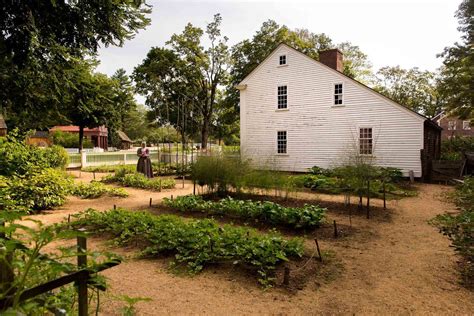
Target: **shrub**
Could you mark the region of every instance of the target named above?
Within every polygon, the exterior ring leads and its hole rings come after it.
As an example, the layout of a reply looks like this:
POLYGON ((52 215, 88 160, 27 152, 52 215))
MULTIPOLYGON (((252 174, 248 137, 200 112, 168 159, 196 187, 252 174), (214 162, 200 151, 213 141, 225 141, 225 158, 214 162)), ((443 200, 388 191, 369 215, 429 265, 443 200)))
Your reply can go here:
POLYGON ((455 191, 451 196, 451 198, 461 210, 459 214, 440 214, 430 221, 433 225, 439 228, 440 232, 449 238, 455 251, 463 257, 461 268, 462 282, 468 287, 474 287, 474 177, 467 177, 463 184, 457 186, 455 191))
POLYGON ((235 200, 229 197, 216 202, 208 201, 204 201, 201 196, 187 195, 189 196, 180 196, 173 200, 164 197, 164 204, 169 207, 176 208, 184 212, 197 211, 204 212, 208 214, 220 214, 229 216, 233 216, 244 219, 251 219, 275 225, 282 225, 289 226, 293 228, 313 228, 318 226, 324 221, 326 209, 318 206, 305 204, 302 208, 298 208, 284 207, 278 204, 267 201, 262 202, 258 201, 255 202, 250 200, 245 201, 241 200, 235 200))
POLYGON ((302 239, 286 239, 274 232, 267 234, 258 234, 255 230, 228 225, 220 226, 212 219, 186 221, 178 217, 167 215, 157 216, 144 212, 130 212, 122 209, 100 212, 91 209, 78 215, 77 221, 72 222, 74 226, 82 226, 95 233, 104 233, 111 234, 118 245, 134 244, 143 245, 142 256, 156 256, 166 254, 174 254, 174 263, 184 263, 192 274, 203 270, 207 264, 226 262, 231 262, 235 265, 241 264, 255 268, 259 276, 259 281, 264 285, 270 285, 273 280, 272 276, 277 266, 292 257, 301 257, 304 252, 302 239))
POLYGON ((66 197, 71 187, 73 182, 71 178, 64 175, 62 171, 50 168, 44 169, 37 169, 22 175, 10 177, 7 182, 8 188, 8 193, 9 197, 17 202, 21 206, 25 207, 30 210, 38 210, 47 209, 61 205, 65 202, 66 197))
POLYGON ((0 144, 0 167, 0 175, 8 176, 17 175, 23 175, 31 171, 32 168, 44 169, 45 168, 65 168, 68 162, 68 156, 66 151, 58 146, 54 146, 50 148, 39 148, 35 146, 27 145, 23 139, 18 134, 15 130, 7 135, 6 141, 2 141, 0 144))
POLYGON ((474 137, 469 137, 455 137, 448 140, 444 140, 441 145, 441 160, 463 160, 463 154, 467 152, 474 152, 474 137))
POLYGON ((99 182, 94 182, 88 183, 81 183, 74 185, 71 191, 71 194, 79 197, 83 199, 93 199, 98 198, 104 195, 115 197, 128 197, 128 193, 124 189, 120 188, 110 188, 99 182))

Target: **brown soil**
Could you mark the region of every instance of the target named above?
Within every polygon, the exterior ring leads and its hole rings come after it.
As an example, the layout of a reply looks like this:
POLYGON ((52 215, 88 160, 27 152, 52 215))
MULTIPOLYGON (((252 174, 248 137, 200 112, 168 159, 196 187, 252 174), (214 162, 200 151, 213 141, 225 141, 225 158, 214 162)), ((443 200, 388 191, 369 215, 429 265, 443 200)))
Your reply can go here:
MULTIPOLYGON (((299 193, 298 198, 329 207, 329 224, 305 235, 306 257, 299 261, 290 264, 290 284, 282 287, 283 269, 278 270, 276 288, 264 290, 256 283, 255 276, 231 265, 212 266, 194 277, 169 271, 169 259, 146 260, 134 258, 134 249, 115 248, 98 238, 90 238, 90 248, 100 248, 118 252, 127 258, 123 263, 103 273, 109 280, 111 287, 102 299, 102 314, 107 315, 120 315, 118 309, 124 304, 113 298, 119 295, 127 295, 133 297, 149 297, 153 301, 137 303, 137 315, 186 314, 393 314, 472 314, 474 310, 474 295, 457 283, 459 279, 456 270, 456 257, 447 240, 426 222, 437 214, 455 209, 453 205, 443 201, 440 195, 451 189, 447 186, 418 184, 419 196, 395 201, 388 201, 388 210, 383 210, 381 200, 372 200, 373 209, 371 219, 365 219, 365 210, 358 211, 356 207, 351 209, 351 224, 349 220, 349 210, 342 205, 343 197, 310 193, 299 193), (318 238, 319 244, 323 252, 323 264, 316 259, 314 238, 318 238), (338 221, 339 238, 333 239, 332 220, 338 221)), ((91 207, 101 210, 110 209, 114 204, 131 209, 148 209, 150 196, 156 204, 165 196, 192 193, 192 186, 188 181, 183 189, 169 190, 165 192, 152 192, 127 188, 130 198, 102 198, 94 200, 83 200, 72 198, 62 208, 31 217, 47 223, 57 222, 69 214, 91 207)), ((83 173, 79 181, 90 181, 91 174, 83 173)), ((150 211, 160 213, 160 207, 152 207, 150 211)))

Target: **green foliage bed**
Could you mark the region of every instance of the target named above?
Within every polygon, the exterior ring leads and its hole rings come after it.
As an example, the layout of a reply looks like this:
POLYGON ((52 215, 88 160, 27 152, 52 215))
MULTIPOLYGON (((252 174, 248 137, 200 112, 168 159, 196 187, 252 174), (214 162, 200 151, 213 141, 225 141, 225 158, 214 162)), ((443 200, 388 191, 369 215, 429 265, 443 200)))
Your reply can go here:
POLYGON ((143 256, 174 255, 174 265, 185 266, 192 274, 203 270, 208 264, 230 262, 235 265, 243 265, 253 268, 258 276, 259 282, 266 286, 272 284, 274 271, 279 264, 292 258, 297 258, 303 255, 303 243, 301 239, 286 239, 277 233, 261 234, 252 229, 237 227, 230 225, 219 226, 213 219, 186 221, 179 217, 168 215, 157 216, 144 212, 132 212, 121 209, 100 212, 91 209, 79 214, 73 223, 74 227, 83 227, 92 232, 99 234, 105 233, 110 234, 117 245, 140 245, 143 256))
POLYGON ((249 200, 235 200, 230 197, 221 200, 217 202, 203 200, 201 196, 187 195, 189 196, 180 196, 173 200, 164 197, 164 205, 175 208, 183 212, 203 212, 209 214, 217 214, 237 217, 243 219, 250 219, 274 225, 282 225, 294 228, 313 228, 318 226, 324 221, 326 209, 315 205, 305 205, 299 208, 285 207, 275 203, 267 201, 262 202, 249 200))
POLYGON ((109 175, 100 180, 105 183, 116 183, 127 187, 131 187, 144 189, 155 190, 159 191, 163 189, 171 189, 175 187, 176 183, 174 179, 167 178, 163 179, 159 178, 148 178, 142 174, 135 171, 131 171, 125 168, 117 170, 113 175, 109 175))
MULTIPOLYGON (((190 170, 190 165, 173 164, 152 162, 152 166, 154 174, 162 176, 171 175, 177 175, 179 176, 185 174, 189 174, 190 170)), ((135 163, 130 165, 113 165, 91 166, 83 168, 82 167, 82 171, 87 172, 115 172, 122 169, 125 169, 130 172, 136 172, 136 167, 135 163)))
POLYGON ((71 190, 71 194, 84 199, 93 199, 101 197, 107 195, 113 197, 128 197, 129 194, 122 188, 115 188, 109 187, 99 182, 94 181, 90 183, 81 183, 74 185, 71 190))

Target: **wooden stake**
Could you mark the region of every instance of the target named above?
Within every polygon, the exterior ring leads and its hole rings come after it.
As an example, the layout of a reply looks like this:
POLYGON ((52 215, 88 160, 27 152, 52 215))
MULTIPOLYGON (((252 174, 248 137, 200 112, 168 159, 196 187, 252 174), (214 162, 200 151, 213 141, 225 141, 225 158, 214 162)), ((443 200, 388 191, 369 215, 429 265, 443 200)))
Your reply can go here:
POLYGON ((173 195, 171 195, 171 199, 173 202, 173 195))
POLYGON ((113 209, 116 210, 116 205, 114 203, 113 209))
POLYGON ((150 208, 152 205, 152 199, 150 196, 149 203, 150 208))
POLYGON ((319 244, 317 239, 315 237, 314 241, 315 239, 315 243, 316 245, 319 258, 319 261, 322 262, 323 260, 322 261, 322 256, 320 250, 319 244))
POLYGON ((290 272, 290 268, 287 266, 285 266, 284 271, 284 275, 283 284, 287 286, 289 285, 290 272))
POLYGON ((95 171, 93 171, 93 178, 95 181, 96 178, 95 171))
POLYGON ((334 238, 338 238, 338 232, 337 227, 336 220, 333 221, 334 229, 334 238))
POLYGON ((383 209, 386 210, 386 193, 385 182, 383 182, 383 209))
MULTIPOLYGON (((78 305, 79 309, 78 314, 80 316, 88 316, 88 305, 87 282, 87 278, 82 278, 77 282, 78 288, 78 305)), ((77 248, 78 254, 77 259, 77 263, 79 270, 86 268, 87 264, 87 254, 86 256, 87 248, 87 240, 85 236, 77 236, 77 248)))
POLYGON ((367 184, 367 219, 371 218, 370 217, 370 182, 368 179, 367 184))

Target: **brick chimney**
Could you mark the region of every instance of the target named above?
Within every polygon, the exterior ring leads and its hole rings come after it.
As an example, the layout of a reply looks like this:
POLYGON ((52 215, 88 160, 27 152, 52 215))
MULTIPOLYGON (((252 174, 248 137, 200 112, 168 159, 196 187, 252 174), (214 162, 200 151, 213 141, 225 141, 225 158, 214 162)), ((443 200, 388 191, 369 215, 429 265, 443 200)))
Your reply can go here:
POLYGON ((324 51, 320 51, 319 54, 319 61, 327 66, 332 68, 340 72, 343 72, 343 54, 339 49, 335 48, 336 49, 332 49, 324 51))

